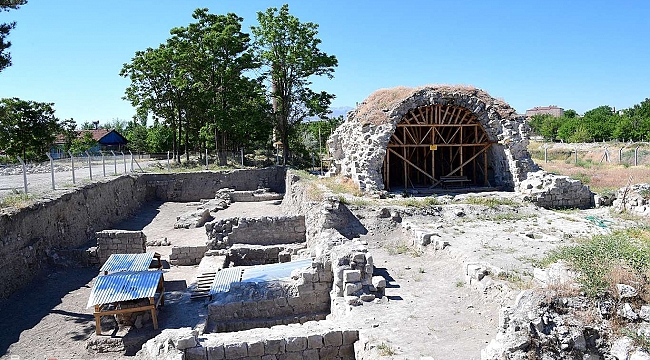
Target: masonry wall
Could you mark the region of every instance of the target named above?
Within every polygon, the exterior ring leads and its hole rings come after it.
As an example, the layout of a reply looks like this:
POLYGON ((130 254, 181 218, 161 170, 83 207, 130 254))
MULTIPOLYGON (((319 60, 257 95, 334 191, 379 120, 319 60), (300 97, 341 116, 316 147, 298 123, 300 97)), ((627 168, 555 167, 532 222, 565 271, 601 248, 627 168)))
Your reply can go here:
POLYGON ((194 173, 148 174, 142 175, 150 195, 159 200, 183 202, 214 198, 217 191, 223 188, 229 188, 239 191, 251 191, 261 188, 269 188, 272 192, 284 193, 284 185, 285 169, 281 167, 270 167, 262 169, 246 169, 216 172, 208 171, 194 173))
POLYGON ((211 172, 172 174, 133 174, 98 182, 65 192, 58 192, 54 198, 41 200, 37 203, 22 209, 5 209, 0 211, 0 298, 5 298, 28 283, 48 264, 46 250, 71 249, 81 247, 94 239, 96 232, 106 229, 122 221, 141 207, 145 202, 154 200, 171 201, 197 201, 203 198, 214 198, 217 191, 222 188, 227 187, 239 190, 254 190, 259 187, 268 188, 276 192, 284 192, 284 168, 274 167, 263 169, 248 169, 223 172, 211 172))
POLYGON ((149 340, 135 356, 140 359, 181 358, 188 360, 257 359, 272 360, 309 359, 307 360, 329 359, 353 360, 355 356, 354 344, 360 339, 358 330, 343 328, 339 324, 328 321, 319 321, 301 324, 283 325, 270 328, 260 328, 237 332, 218 334, 203 334, 199 336, 198 331, 189 328, 173 329, 165 329, 157 336, 149 340))
POLYGON ((5 298, 28 283, 48 264, 46 251, 56 249, 69 249, 83 246, 95 237, 95 233, 123 220, 143 205, 146 197, 146 190, 142 183, 138 181, 138 177, 122 176, 109 181, 93 183, 65 193, 54 199, 45 199, 29 207, 0 214, 0 298, 5 298))
POLYGON ((173 246, 169 257, 171 265, 182 265, 180 266, 198 265, 205 254, 207 247, 205 246, 173 246))
POLYGON ((324 263, 314 262, 311 268, 304 270, 297 274, 292 282, 277 286, 272 283, 273 289, 260 289, 257 284, 239 283, 232 284, 227 296, 212 303, 208 306, 210 326, 214 332, 224 332, 239 331, 261 327, 295 323, 302 323, 313 320, 324 320, 330 309, 330 292, 333 280, 330 262, 324 263), (250 294, 256 294, 253 299, 250 294))
POLYGON ((222 249, 237 244, 260 245, 273 245, 297 243, 305 242, 305 234, 306 228, 305 221, 305 217, 300 215, 292 215, 288 216, 267 217, 255 218, 239 218, 221 219, 210 222, 205 225, 206 231, 208 238, 208 249, 222 249))
POLYGON ((96 233, 97 241, 97 253, 100 266, 106 261, 111 254, 137 254, 146 252, 146 235, 141 231, 111 230, 104 230, 96 233))

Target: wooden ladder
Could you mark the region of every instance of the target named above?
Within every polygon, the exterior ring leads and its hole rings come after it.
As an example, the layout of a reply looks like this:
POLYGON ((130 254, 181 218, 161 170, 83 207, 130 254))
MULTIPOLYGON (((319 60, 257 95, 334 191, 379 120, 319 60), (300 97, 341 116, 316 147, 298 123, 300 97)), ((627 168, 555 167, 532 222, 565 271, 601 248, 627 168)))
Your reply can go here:
POLYGON ((190 298, 192 300, 198 299, 202 299, 207 297, 211 298, 210 290, 215 278, 216 274, 215 272, 210 272, 201 274, 197 278, 197 285, 192 291, 190 298))

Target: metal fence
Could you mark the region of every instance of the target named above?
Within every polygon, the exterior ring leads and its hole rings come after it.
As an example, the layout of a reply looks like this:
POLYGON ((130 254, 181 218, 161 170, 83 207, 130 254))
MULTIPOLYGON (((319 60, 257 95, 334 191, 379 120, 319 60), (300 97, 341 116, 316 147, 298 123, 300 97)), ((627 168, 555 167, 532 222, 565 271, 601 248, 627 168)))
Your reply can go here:
POLYGON ((632 143, 606 144, 600 146, 595 146, 591 144, 545 144, 535 149, 528 150, 535 160, 540 160, 546 163, 553 161, 562 161, 577 164, 581 162, 630 166, 650 166, 650 143, 644 142, 632 143))
POLYGON ((150 160, 149 154, 137 154, 111 151, 107 153, 93 154, 85 153, 81 155, 76 155, 69 153, 54 160, 48 153, 49 162, 25 162, 22 158, 17 157, 20 165, 0 166, 0 196, 19 193, 45 193, 47 189, 58 190, 82 183, 132 172, 144 172, 144 163, 150 160))

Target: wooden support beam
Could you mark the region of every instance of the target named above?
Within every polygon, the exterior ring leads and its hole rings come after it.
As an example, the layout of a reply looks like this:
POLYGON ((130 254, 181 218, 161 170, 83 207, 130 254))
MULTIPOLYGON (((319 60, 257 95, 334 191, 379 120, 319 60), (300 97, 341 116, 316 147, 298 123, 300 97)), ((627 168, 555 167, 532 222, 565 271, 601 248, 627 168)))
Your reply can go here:
POLYGON ((438 184, 440 182, 414 164, 410 161, 398 153, 391 149, 388 150, 397 156, 404 161, 405 165, 407 164, 413 166, 417 171, 421 172, 427 177, 435 181, 436 183, 434 186, 438 184))
POLYGON ((473 160, 481 154, 486 152, 485 151, 492 145, 490 144, 481 149, 478 154, 473 155, 471 158, 466 161, 446 175, 446 176, 450 176, 455 174, 457 172, 464 166, 468 163, 473 160))

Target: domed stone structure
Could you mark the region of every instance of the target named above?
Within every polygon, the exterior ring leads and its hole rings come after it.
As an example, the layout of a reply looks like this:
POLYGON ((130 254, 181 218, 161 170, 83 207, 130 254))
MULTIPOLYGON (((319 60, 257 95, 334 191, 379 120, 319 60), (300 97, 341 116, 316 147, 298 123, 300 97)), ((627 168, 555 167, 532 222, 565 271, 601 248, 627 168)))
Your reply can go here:
POLYGON ((470 86, 429 85, 415 88, 400 87, 377 90, 348 115, 347 121, 336 129, 329 141, 330 152, 333 159, 330 175, 341 175, 351 178, 364 192, 428 189, 462 188, 472 191, 497 190, 520 191, 546 207, 590 207, 593 197, 588 188, 575 180, 547 181, 550 175, 542 171, 532 160, 527 150, 529 129, 524 116, 518 114, 504 101, 494 98, 484 91, 470 86), (544 184, 564 184, 561 193, 569 187, 578 194, 557 198, 557 191, 544 184), (537 174, 534 183, 524 182, 533 171, 537 174))

